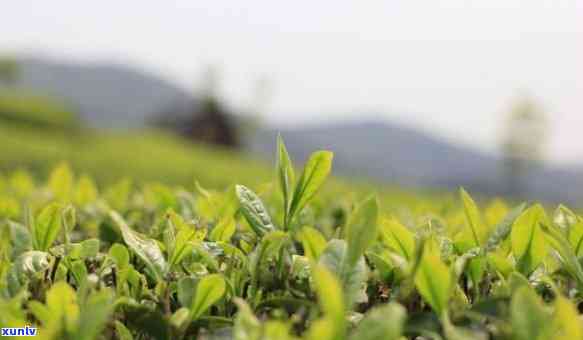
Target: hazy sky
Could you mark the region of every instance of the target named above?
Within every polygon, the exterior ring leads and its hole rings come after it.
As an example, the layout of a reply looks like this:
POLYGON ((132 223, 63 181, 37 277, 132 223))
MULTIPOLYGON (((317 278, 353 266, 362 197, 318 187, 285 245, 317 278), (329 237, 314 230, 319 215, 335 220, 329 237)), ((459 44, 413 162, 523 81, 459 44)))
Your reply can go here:
POLYGON ((194 87, 205 64, 213 63, 221 68, 223 79, 221 89, 224 96, 234 107, 249 108, 258 79, 266 75, 273 86, 266 117, 273 123, 290 123, 358 116, 368 112, 421 128, 454 141, 461 141, 486 150, 495 150, 503 112, 518 91, 527 90, 538 99, 552 119, 552 132, 547 158, 560 162, 583 162, 583 0, 486 0, 320 1, 190 0, 180 1, 61 1, 2 0, 0 16, 0 51, 41 53, 85 61, 111 61, 132 63, 173 80, 186 87, 194 87))

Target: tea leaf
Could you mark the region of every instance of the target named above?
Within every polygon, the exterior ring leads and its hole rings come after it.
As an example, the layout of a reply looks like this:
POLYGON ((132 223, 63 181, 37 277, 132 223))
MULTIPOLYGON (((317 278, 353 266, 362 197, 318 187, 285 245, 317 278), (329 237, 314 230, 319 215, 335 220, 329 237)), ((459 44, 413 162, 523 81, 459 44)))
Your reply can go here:
POLYGON ((322 185, 329 174, 331 170, 332 166, 333 153, 328 151, 319 151, 312 154, 305 166, 296 186, 290 206, 288 222, 290 222, 296 214, 300 212, 313 197, 322 185))
POLYGON ((494 227, 494 231, 492 233, 489 237, 484 248, 486 252, 490 252, 494 250, 510 235, 512 226, 515 222, 518 217, 523 213, 526 207, 526 203, 523 203, 518 206, 514 208, 494 227))
POLYGON ((179 280, 177 284, 177 292, 178 300, 183 307, 191 308, 192 304, 193 305, 195 293, 198 282, 198 280, 193 277, 186 276, 179 280))
POLYGON ((412 260, 415 248, 415 242, 413 233, 395 219, 394 218, 388 219, 384 217, 381 221, 380 228, 383 243, 408 261, 412 260))
POLYGON ((350 339, 359 340, 393 340, 400 339, 403 332, 407 314, 405 308, 396 303, 391 303, 384 306, 376 308, 369 312, 359 324, 355 332, 351 335, 350 339))
POLYGON ((518 340, 525 340, 538 339, 540 335, 544 333, 544 329, 548 324, 549 314, 547 313, 537 295, 528 287, 520 287, 513 296, 510 308, 511 312, 512 330, 514 334, 514 338, 518 340))
POLYGON ((576 279, 580 287, 583 287, 583 269, 569 242, 565 237, 562 232, 553 227, 551 227, 541 224, 540 226, 547 237, 547 241, 550 246, 558 252, 560 261, 572 277, 576 279))
POLYGON ((34 234, 33 242, 35 250, 47 251, 52 246, 58 235, 62 225, 61 218, 62 206, 58 204, 54 203, 45 207, 37 217, 35 221, 33 236, 34 234))
POLYGON ((136 232, 129 228, 123 219, 118 213, 111 211, 109 215, 110 217, 120 229, 125 243, 151 270, 158 280, 163 280, 168 270, 168 266, 158 245, 155 241, 144 236, 136 232))
POLYGON ((51 172, 49 180, 49 188, 51 191, 59 201, 64 202, 70 201, 71 196, 73 188, 73 174, 68 164, 62 163, 58 166, 51 172))
POLYGON ((236 223, 233 217, 227 217, 220 220, 211 232, 210 237, 211 240, 217 242, 229 242, 236 230, 236 223))
POLYGON ((115 319, 115 324, 116 334, 119 339, 120 340, 134 340, 134 338, 131 333, 129 329, 122 323, 116 320, 115 319))
POLYGON ((512 250, 514 255, 517 260, 518 268, 522 273, 529 274, 541 263, 546 254, 546 248, 544 236, 540 228, 539 224, 544 223, 548 224, 548 220, 544 211, 543 207, 539 205, 535 205, 526 210, 523 214, 518 217, 513 225, 511 233, 512 250))
POLYGON ((327 242, 323 235, 317 230, 313 228, 309 227, 302 227, 302 229, 298 232, 297 237, 301 241, 304 251, 306 257, 313 261, 317 261, 322 253, 326 247, 327 242))
POLYGON ((98 197, 98 193, 97 188, 91 177, 86 175, 82 175, 78 181, 75 188, 74 196, 74 200, 77 205, 83 206, 87 205, 96 201, 98 197))
POLYGON ((425 248, 420 265, 415 277, 415 284, 419 292, 423 298, 432 308, 439 317, 442 317, 446 312, 452 285, 450 272, 448 267, 442 261, 438 251, 438 247, 433 240, 425 243, 425 248))
POLYGON ((238 197, 243 215, 253 230, 259 237, 263 236, 267 232, 275 230, 270 217, 263 203, 260 199, 254 192, 242 185, 237 185, 236 188, 237 197, 238 197))
POLYGON ((463 203, 466 220, 471 230, 474 242, 474 246, 481 246, 485 240, 487 235, 487 231, 484 226, 480 216, 479 210, 476 204, 469 194, 462 188, 460 190, 460 194, 463 203))
POLYGON ((555 299, 554 306, 553 321, 551 327, 552 331, 551 332, 553 339, 560 340, 583 339, 583 327, 581 323, 578 311, 575 305, 566 298, 562 296, 560 296, 555 299))
MULTIPOLYGON (((360 256, 354 263, 349 261, 348 254, 347 243, 343 240, 334 239, 330 241, 319 259, 319 264, 323 266, 337 277, 340 281, 344 295, 344 302, 347 307, 352 307, 352 304, 358 300, 363 300, 358 296, 361 292, 362 286, 367 276, 367 268, 363 256, 360 256)), ((367 301, 358 301, 362 303, 367 301)))
POLYGON ((283 196, 284 208, 284 224, 287 228, 290 207, 293 197, 294 172, 293 165, 282 138, 279 134, 277 140, 277 161, 276 168, 281 191, 283 196))
POLYGON ((347 260, 349 265, 355 264, 377 237, 378 233, 378 202, 375 196, 371 196, 358 206, 349 218, 346 228, 346 236, 348 244, 348 249, 347 260))
MULTIPOLYGON (((344 317, 345 309, 341 285, 331 272, 321 266, 316 266, 313 270, 313 274, 316 291, 319 299, 319 303, 324 314, 326 321, 321 325, 315 328, 327 328, 327 333, 332 336, 323 338, 334 339, 339 339, 343 338, 346 330, 344 317)), ((320 334, 323 330, 318 329, 316 330, 311 330, 311 332, 320 334)))
POLYGON ((191 309, 191 319, 194 320, 198 319, 204 312, 219 300, 221 299, 225 292, 226 286, 225 280, 218 274, 213 274, 204 277, 200 280, 197 286, 195 295, 191 309))
POLYGON ((233 340, 260 340, 262 335, 263 330, 259 321, 255 316, 250 308, 246 302, 241 299, 237 298, 233 300, 239 309, 235 318, 233 334, 233 340))

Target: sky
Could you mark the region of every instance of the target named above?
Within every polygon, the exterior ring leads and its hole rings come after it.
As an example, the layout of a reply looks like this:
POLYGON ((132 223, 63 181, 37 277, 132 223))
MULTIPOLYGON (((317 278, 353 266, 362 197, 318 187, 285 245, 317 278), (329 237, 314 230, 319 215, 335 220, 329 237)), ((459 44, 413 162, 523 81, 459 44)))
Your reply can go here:
POLYGON ((464 0, 270 1, 251 0, 239 1, 207 0, 162 1, 114 0, 90 1, 64 1, 3 0, 0 15, 0 53, 36 53, 83 62, 108 62, 127 63, 160 75, 186 88, 196 89, 204 70, 211 64, 221 72, 220 93, 231 106, 247 112, 260 105, 266 122, 273 125, 307 124, 342 119, 358 119, 369 115, 418 128, 451 141, 463 143, 491 153, 497 151, 504 114, 518 94, 528 93, 545 109, 551 123, 545 154, 548 160, 558 163, 583 163, 583 48, 583 1, 577 0, 464 0))

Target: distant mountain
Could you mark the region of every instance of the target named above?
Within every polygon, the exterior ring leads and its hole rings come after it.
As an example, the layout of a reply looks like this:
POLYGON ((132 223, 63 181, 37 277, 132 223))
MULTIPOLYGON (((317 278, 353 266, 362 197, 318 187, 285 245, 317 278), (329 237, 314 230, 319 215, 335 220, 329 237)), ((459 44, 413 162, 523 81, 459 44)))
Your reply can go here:
MULTIPOLYGON (((305 159, 312 150, 324 148, 335 152, 334 167, 336 172, 340 174, 378 179, 413 187, 453 188, 463 186, 473 191, 494 195, 502 195, 513 194, 507 184, 501 159, 493 155, 484 154, 469 148, 451 144, 438 138, 427 135, 417 130, 380 121, 357 121, 290 129, 257 131, 248 143, 252 151, 260 155, 272 155, 274 151, 274 142, 278 131, 282 134, 290 152, 296 159, 305 159)), ((583 168, 566 169, 547 166, 533 165, 528 175, 524 176, 524 196, 556 202, 583 202, 583 168)))
POLYGON ((158 114, 179 103, 190 102, 194 100, 188 92, 171 83, 155 75, 123 65, 102 63, 103 64, 81 64, 37 58, 23 58, 18 60, 21 72, 17 85, 21 88, 36 91, 43 94, 52 95, 62 98, 78 108, 83 119, 92 125, 102 127, 131 127, 140 126, 158 114))

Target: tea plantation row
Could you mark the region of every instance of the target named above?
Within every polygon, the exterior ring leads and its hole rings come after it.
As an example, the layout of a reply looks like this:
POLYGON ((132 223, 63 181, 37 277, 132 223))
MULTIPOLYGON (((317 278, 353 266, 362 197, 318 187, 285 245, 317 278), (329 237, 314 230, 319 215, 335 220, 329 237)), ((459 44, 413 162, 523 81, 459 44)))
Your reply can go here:
POLYGON ((100 188, 89 175, 75 175, 66 163, 57 166, 44 184, 23 170, 0 175, 0 328, 35 327, 41 339, 322 339, 583 339, 583 325, 579 312, 583 288, 583 218, 562 205, 552 210, 536 203, 511 206, 499 199, 478 205, 463 188, 454 203, 448 198, 417 199, 355 194, 343 188, 320 190, 332 169, 333 155, 326 151, 314 152, 300 172, 294 167, 282 140, 278 140, 276 172, 272 183, 249 188, 243 184, 221 190, 210 190, 199 184, 192 188, 172 187, 157 183, 133 183, 128 179, 100 188))

